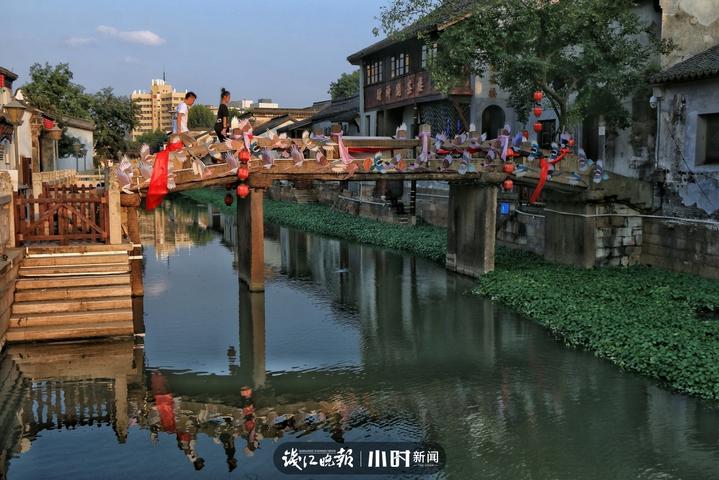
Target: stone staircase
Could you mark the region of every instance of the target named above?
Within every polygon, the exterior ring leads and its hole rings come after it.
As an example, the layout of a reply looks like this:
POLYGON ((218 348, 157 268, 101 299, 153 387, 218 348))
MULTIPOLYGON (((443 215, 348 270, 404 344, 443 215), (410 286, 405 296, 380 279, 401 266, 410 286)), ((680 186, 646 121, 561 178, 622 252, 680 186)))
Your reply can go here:
POLYGON ((127 246, 113 246, 50 248, 28 248, 19 270, 7 337, 7 342, 47 341, 130 335, 134 334, 129 262, 127 246))

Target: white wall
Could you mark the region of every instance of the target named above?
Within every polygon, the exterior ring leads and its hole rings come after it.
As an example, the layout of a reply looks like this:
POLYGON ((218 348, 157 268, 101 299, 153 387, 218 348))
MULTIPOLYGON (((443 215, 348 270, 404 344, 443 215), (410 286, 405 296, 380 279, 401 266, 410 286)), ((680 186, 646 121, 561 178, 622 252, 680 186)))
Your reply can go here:
MULTIPOLYGON (((67 127, 67 134, 80 140, 87 152, 85 156, 78 159, 78 170, 80 171, 93 170, 93 148, 94 142, 93 133, 94 132, 74 127, 67 127)), ((56 167, 58 170, 63 169, 76 169, 76 158, 73 156, 59 158, 56 167)))

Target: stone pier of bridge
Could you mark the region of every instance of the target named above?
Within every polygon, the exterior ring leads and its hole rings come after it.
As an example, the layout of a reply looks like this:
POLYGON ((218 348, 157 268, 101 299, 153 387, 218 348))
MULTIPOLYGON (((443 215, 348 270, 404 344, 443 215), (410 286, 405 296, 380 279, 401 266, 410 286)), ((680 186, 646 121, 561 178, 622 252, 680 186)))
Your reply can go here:
MULTIPOLYGON (((494 270, 498 184, 494 182, 450 182, 450 194, 446 265, 447 269, 475 278, 494 270)), ((263 203, 266 186, 261 188, 251 188, 250 194, 246 199, 237 199, 238 259, 239 278, 248 286, 250 292, 264 292, 264 230, 263 203)))

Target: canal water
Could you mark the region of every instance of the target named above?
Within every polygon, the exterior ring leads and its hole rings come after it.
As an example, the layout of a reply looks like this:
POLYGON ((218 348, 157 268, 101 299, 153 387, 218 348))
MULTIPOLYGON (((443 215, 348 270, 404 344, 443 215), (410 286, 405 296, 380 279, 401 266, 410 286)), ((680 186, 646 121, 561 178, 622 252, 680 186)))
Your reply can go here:
POLYGON ((0 464, 8 478, 217 478, 282 479, 271 459, 275 450, 290 441, 325 442, 427 441, 442 445, 448 460, 441 474, 422 478, 475 479, 719 479, 719 411, 716 406, 665 391, 649 381, 623 371, 585 352, 569 350, 540 327, 487 299, 465 294, 473 283, 423 259, 268 225, 265 239, 267 288, 264 294, 249 293, 238 281, 233 247, 236 237, 234 220, 180 197, 143 216, 141 226, 146 259, 144 310, 145 342, 132 341, 10 347, 0 361, 0 464))

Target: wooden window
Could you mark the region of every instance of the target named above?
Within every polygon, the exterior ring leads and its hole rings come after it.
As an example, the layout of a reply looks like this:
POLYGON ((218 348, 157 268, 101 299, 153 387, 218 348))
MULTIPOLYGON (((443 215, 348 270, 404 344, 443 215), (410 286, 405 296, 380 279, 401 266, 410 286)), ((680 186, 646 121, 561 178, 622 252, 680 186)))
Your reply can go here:
POLYGON ((379 83, 383 80, 383 64, 381 60, 378 60, 367 63, 365 67, 365 71, 366 85, 371 85, 379 83))
POLYGON ((401 53, 391 57, 390 61, 391 69, 390 78, 395 78, 409 73, 409 54, 405 53, 401 53))
POLYGON ((700 165, 715 165, 719 164, 719 113, 705 114, 698 116, 697 133, 697 151, 695 164, 700 165))

